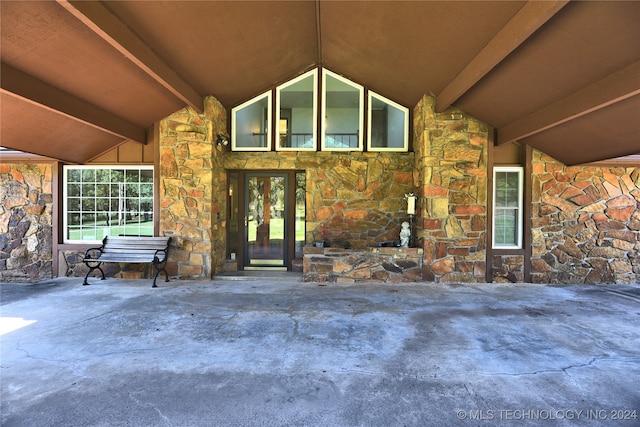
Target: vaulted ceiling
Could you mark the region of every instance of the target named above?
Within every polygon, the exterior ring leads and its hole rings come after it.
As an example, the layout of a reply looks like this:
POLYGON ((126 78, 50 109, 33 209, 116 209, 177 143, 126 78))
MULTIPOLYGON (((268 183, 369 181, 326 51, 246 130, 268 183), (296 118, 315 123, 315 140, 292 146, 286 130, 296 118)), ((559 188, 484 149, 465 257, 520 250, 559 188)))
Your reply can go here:
POLYGON ((0 2, 1 35, 0 54, 0 142, 2 146, 81 164, 128 140, 145 143, 145 133, 153 123, 188 105, 202 111, 204 96, 213 95, 228 109, 313 67, 324 66, 412 109, 424 94, 435 95, 438 112, 453 105, 496 128, 498 145, 516 141, 529 144, 570 165, 640 153, 640 2, 492 1, 213 1, 4 1, 0 2))

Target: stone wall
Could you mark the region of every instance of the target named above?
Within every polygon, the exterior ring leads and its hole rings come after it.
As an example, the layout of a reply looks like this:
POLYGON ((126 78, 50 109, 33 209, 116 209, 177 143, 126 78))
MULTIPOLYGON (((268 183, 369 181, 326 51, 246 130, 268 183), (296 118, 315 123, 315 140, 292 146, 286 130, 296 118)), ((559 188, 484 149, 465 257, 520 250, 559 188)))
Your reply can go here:
POLYGON ((532 223, 532 281, 536 283, 640 283, 640 168, 578 166, 569 167, 534 149, 533 154, 532 223))
POLYGON ((35 282, 52 277, 52 211, 53 207, 52 184, 52 164, 20 163, 6 164, 0 164, 0 281, 35 282))
POLYGON ((387 247, 359 249, 328 248, 309 246, 304 247, 303 274, 303 281, 348 283, 363 282, 413 282, 422 280, 423 250, 419 248, 409 248, 387 247))
POLYGON ((450 108, 440 114, 434 112, 435 98, 426 95, 414 109, 415 186, 419 197, 417 235, 424 250, 424 278, 429 281, 448 282, 485 282, 487 223, 487 151, 491 129, 485 124, 454 108, 450 108))
POLYGON ((222 271, 225 255, 226 227, 226 175, 222 165, 223 149, 216 144, 216 135, 226 133, 226 111, 214 97, 207 97, 205 102, 203 115, 190 108, 184 108, 160 122, 160 168, 159 172, 160 198, 160 234, 172 237, 168 267, 170 276, 180 279, 204 279, 222 271))
POLYGON ((281 152, 249 153, 236 152, 225 155, 225 165, 226 169, 249 170, 306 170, 306 243, 322 241, 332 246, 343 246, 347 243, 352 248, 361 248, 375 246, 380 242, 399 239, 400 224, 407 219, 405 194, 414 191, 412 181, 414 166, 414 153, 340 152, 281 152))

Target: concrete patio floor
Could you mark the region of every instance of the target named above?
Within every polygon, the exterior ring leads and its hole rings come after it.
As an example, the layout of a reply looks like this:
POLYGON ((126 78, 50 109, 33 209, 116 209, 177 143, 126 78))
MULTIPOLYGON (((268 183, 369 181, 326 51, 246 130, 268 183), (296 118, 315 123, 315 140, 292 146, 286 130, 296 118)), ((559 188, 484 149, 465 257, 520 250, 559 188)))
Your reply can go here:
POLYGON ((81 278, 62 278, 34 285, 1 284, 1 426, 432 426, 557 425, 561 426, 640 425, 640 286, 489 284, 465 285, 408 284, 325 285, 301 282, 291 276, 278 277, 222 278, 208 282, 162 282, 153 290, 149 280, 95 280, 83 287, 81 278))

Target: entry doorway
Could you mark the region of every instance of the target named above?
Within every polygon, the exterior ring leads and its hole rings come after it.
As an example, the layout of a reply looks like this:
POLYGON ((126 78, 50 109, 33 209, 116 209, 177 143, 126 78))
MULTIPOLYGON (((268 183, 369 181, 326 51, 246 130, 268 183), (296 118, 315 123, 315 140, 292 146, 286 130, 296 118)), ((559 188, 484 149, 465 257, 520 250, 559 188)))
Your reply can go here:
POLYGON ((228 256, 237 260, 238 270, 292 270, 294 260, 302 257, 302 248, 304 244, 305 222, 305 207, 304 172, 290 171, 229 171, 229 208, 228 221, 229 225, 228 256))

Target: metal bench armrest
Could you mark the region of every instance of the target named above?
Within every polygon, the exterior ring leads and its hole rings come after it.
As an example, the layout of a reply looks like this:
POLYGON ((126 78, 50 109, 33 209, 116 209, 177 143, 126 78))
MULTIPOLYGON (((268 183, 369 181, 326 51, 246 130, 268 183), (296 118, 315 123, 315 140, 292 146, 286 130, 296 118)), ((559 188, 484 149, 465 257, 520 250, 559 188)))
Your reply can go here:
POLYGON ((160 263, 164 263, 167 257, 168 251, 168 249, 165 249, 161 250, 156 250, 155 254, 154 255, 154 259, 153 263, 156 264, 160 263))
POLYGON ((102 247, 98 247, 100 248, 91 248, 87 249, 84 256, 84 260, 93 260, 97 259, 101 256, 102 252, 102 247))

